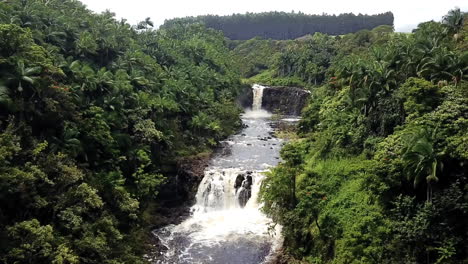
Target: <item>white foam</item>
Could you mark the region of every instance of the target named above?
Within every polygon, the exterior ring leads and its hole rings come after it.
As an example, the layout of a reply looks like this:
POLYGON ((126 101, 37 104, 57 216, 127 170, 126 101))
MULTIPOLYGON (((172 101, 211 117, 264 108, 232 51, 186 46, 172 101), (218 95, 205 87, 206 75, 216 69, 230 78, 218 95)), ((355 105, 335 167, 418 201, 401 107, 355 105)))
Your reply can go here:
POLYGON ((243 115, 242 116, 243 118, 250 119, 259 119, 270 118, 272 115, 273 114, 265 110, 253 110, 247 109, 243 115))
POLYGON ((256 84, 255 83, 252 87, 253 91, 253 100, 252 109, 255 110, 260 110, 262 109, 263 95, 263 91, 265 88, 266 87, 256 84))
POLYGON ((280 120, 283 120, 281 121, 290 122, 297 122, 301 120, 301 118, 284 118, 280 120))

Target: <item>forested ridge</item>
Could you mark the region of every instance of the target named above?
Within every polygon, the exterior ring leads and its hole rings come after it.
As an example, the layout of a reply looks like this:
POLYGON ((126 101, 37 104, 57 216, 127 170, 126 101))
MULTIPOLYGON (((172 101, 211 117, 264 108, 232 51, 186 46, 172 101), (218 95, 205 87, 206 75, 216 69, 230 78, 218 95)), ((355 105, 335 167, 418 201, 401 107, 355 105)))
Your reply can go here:
POLYGON ((231 59, 222 33, 196 25, 185 25, 154 31, 151 20, 147 19, 134 27, 123 21, 117 21, 112 13, 94 14, 76 0, 12 0, 0 2, 0 263, 142 263, 153 218, 158 218, 147 210, 158 201, 158 192, 168 179, 164 169, 173 165, 175 159, 209 151, 222 139, 236 131, 241 125, 239 117, 240 110, 234 102, 241 86, 239 76, 230 64, 231 59))
POLYGON ((360 30, 373 28, 382 25, 386 25, 393 26, 394 18, 393 14, 390 12, 374 15, 368 15, 348 13, 337 15, 308 15, 303 13, 269 12, 259 13, 235 14, 228 16, 209 15, 203 16, 179 18, 168 20, 161 27, 169 27, 175 24, 203 23, 207 27, 222 31, 225 36, 233 40, 247 40, 256 37, 260 37, 268 39, 277 39, 281 40, 290 39, 294 39, 308 34, 312 34, 318 32, 333 35, 339 35, 356 32, 360 30))
POLYGON ((282 43, 280 48, 272 49, 269 57, 255 47, 271 48, 275 43, 271 40, 255 39, 236 44, 232 52, 237 55, 237 62, 249 69, 243 72, 246 82, 274 85, 306 87, 313 93, 295 133, 281 132, 293 140, 282 149, 282 163, 267 174, 260 196, 264 211, 282 226, 285 239, 284 250, 280 263, 468 263, 468 178, 468 17, 458 9, 453 9, 439 22, 423 22, 410 34, 394 33, 392 27, 384 26, 341 36, 332 36, 319 33, 296 40, 282 43))

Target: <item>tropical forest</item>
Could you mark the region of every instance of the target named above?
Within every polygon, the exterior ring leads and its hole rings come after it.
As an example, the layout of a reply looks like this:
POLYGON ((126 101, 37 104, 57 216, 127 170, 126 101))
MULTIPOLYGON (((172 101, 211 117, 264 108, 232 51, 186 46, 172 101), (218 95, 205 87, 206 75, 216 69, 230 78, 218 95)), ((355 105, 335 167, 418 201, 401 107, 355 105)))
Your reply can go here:
POLYGON ((391 11, 368 15, 351 13, 314 15, 279 11, 224 15, 201 13, 197 16, 169 17, 160 25, 147 16, 134 23, 113 12, 113 0, 102 13, 90 8, 85 1, 71 0, 0 0, 0 264, 144 264, 381 264, 468 264, 468 10, 451 6, 437 19, 419 22, 409 33, 395 29, 395 16, 391 11))

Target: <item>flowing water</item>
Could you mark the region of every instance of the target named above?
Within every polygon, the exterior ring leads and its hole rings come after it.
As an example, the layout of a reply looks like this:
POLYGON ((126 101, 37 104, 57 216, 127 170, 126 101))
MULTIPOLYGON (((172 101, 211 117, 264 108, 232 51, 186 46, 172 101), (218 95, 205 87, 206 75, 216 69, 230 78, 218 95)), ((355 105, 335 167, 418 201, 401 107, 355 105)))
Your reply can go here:
POLYGON ((253 99, 252 110, 255 111, 259 111, 262 109, 263 93, 265 87, 257 84, 254 84, 252 88, 253 88, 253 99))
POLYGON ((271 126, 270 114, 265 111, 261 110, 263 86, 253 85, 254 94, 252 110, 246 112, 243 116, 243 121, 246 127, 243 131, 227 140, 223 153, 213 158, 198 189, 196 203, 192 208, 192 216, 178 225, 173 225, 154 231, 155 235, 167 249, 156 263, 175 263, 186 264, 199 263, 206 264, 210 263, 229 264, 257 264, 267 262, 272 255, 281 245, 280 226, 272 227, 272 221, 259 211, 261 206, 257 201, 258 193, 265 171, 279 162, 279 151, 283 143, 281 139, 272 136, 273 130, 271 126))

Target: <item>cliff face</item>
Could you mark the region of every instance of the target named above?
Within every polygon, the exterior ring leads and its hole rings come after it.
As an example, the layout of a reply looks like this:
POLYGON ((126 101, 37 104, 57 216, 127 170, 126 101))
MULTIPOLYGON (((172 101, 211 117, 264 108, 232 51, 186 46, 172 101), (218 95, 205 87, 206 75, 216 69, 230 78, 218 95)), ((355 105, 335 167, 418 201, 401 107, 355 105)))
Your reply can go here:
POLYGON ((200 154, 196 156, 189 157, 177 160, 172 166, 166 166, 164 173, 167 177, 167 181, 163 188, 159 192, 159 199, 167 202, 171 202, 175 204, 182 204, 186 203, 191 206, 194 202, 195 195, 199 184, 204 176, 204 170, 208 165, 211 157, 211 153, 206 153, 204 154, 200 154))
POLYGON ((249 85, 245 85, 242 90, 242 91, 237 100, 239 105, 243 108, 251 108, 253 103, 253 91, 251 86, 249 85))
POLYGON ((310 95, 308 91, 301 88, 293 87, 266 87, 263 92, 262 108, 270 112, 274 113, 278 113, 286 115, 300 115, 302 110, 306 105, 310 95))
MULTIPOLYGON (((208 153, 176 160, 173 164, 163 167, 161 171, 167 178, 167 182, 159 191, 157 202, 153 200, 145 213, 150 216, 146 220, 146 224, 153 229, 158 228, 172 224, 177 224, 190 217, 190 208, 195 202, 195 197, 198 186, 204 176, 204 170, 208 165, 212 155, 208 153)), ((161 247, 156 240, 154 243, 161 247)), ((157 255, 161 251, 158 248, 157 255)))

